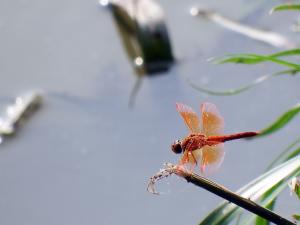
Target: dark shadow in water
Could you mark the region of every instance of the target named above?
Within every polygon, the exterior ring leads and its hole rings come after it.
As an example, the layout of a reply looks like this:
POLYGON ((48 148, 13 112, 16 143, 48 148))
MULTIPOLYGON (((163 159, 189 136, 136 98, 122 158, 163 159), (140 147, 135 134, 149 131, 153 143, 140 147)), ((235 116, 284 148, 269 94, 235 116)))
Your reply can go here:
POLYGON ((165 74, 174 62, 174 59, 171 45, 167 29, 164 19, 164 15, 160 6, 152 0, 121 0, 119 1, 114 1, 109 4, 109 8, 113 15, 115 23, 128 56, 134 68, 137 78, 130 94, 129 107, 133 107, 137 94, 141 87, 144 76, 149 76, 165 74))
POLYGON ((142 76, 137 76, 136 81, 130 93, 129 101, 128 104, 129 108, 133 108, 134 107, 137 94, 140 89, 142 84, 143 78, 142 76))

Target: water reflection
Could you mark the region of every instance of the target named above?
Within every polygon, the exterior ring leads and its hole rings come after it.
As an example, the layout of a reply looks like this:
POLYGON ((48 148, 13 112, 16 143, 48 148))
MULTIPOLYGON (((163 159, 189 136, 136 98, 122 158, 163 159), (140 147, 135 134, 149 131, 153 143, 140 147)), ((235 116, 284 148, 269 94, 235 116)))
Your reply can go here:
POLYGON ((153 74, 158 72, 167 71, 174 60, 172 52, 171 46, 162 8, 158 4, 151 0, 127 0, 125 1, 114 1, 110 2, 110 8, 114 17, 115 22, 127 53, 132 62, 135 67, 137 74, 153 74))
POLYGON ((174 60, 172 49, 166 25, 162 8, 155 2, 151 0, 132 0, 120 1, 116 0, 111 2, 101 1, 100 4, 105 6, 108 5, 112 13, 117 28, 127 54, 134 68, 137 78, 130 94, 129 106, 132 107, 134 104, 136 96, 141 86, 144 75, 150 76, 159 74, 163 74, 168 71, 174 60))

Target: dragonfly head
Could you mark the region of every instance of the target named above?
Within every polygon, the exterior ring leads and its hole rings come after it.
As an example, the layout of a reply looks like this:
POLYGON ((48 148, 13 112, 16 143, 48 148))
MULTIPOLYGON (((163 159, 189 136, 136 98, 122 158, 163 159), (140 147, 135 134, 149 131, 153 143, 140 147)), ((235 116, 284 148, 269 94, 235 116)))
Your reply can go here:
POLYGON ((181 141, 180 140, 176 140, 171 146, 172 151, 176 154, 179 154, 183 152, 181 145, 181 141))

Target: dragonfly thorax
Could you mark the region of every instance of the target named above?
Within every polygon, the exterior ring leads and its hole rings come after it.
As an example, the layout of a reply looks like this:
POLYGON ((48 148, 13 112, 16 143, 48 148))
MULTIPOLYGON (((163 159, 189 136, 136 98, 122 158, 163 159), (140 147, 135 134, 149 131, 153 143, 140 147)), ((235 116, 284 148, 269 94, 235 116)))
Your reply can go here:
POLYGON ((171 146, 172 151, 176 154, 179 154, 185 152, 186 150, 188 151, 192 151, 201 148, 206 145, 208 144, 206 136, 202 134, 190 134, 189 136, 185 137, 182 141, 178 140, 175 141, 171 146))
POLYGON ((191 151, 202 148, 204 146, 208 144, 207 141, 207 137, 205 135, 201 134, 190 134, 190 135, 183 139, 182 144, 181 142, 181 147, 183 151, 191 151))

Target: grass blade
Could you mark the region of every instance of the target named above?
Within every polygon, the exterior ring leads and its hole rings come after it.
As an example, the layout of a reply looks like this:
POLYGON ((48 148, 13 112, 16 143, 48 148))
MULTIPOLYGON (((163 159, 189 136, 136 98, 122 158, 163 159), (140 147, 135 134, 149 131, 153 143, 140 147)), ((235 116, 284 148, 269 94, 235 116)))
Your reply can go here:
POLYGON ((262 57, 256 57, 249 54, 235 54, 233 55, 228 55, 219 59, 215 60, 214 62, 218 64, 231 63, 252 64, 255 64, 260 63, 265 61, 266 60, 262 57))
POLYGON ((265 55, 245 54, 234 54, 228 55, 219 59, 214 60, 215 63, 237 63, 254 64, 266 61, 267 60, 263 57, 269 57, 274 58, 290 56, 299 55, 300 53, 300 49, 298 48, 296 48, 294 49, 282 51, 272 54, 264 56, 265 55))
POLYGON ((258 78, 252 82, 250 83, 235 89, 230 89, 222 91, 212 90, 196 84, 188 80, 188 84, 193 88, 199 91, 210 95, 221 96, 229 96, 238 94, 248 90, 260 84, 269 79, 279 75, 288 74, 294 74, 295 72, 295 70, 286 70, 278 72, 272 74, 264 75, 258 78))
POLYGON ((278 52, 279 53, 272 54, 268 56, 275 57, 283 57, 290 56, 299 55, 300 53, 300 49, 298 48, 294 48, 296 49, 287 50, 278 52))
POLYGON ((258 78, 251 83, 248 84, 235 89, 231 89, 222 91, 219 91, 211 90, 201 86, 199 86, 189 81, 188 82, 191 87, 199 91, 210 95, 223 96, 229 96, 238 94, 248 90, 249 89, 271 78, 275 76, 275 74, 271 74, 273 75, 265 75, 258 78))
MULTIPOLYGON (((287 60, 278 59, 278 56, 268 55, 248 54, 234 54, 236 55, 232 55, 226 56, 220 59, 217 59, 215 62, 219 64, 228 63, 232 63, 251 64, 255 64, 265 62, 267 61, 275 63, 281 65, 285 66, 298 70, 300 70, 300 65, 286 61, 287 60)), ((290 51, 289 54, 292 54, 290 51)), ((284 54, 288 54, 287 52, 284 54)), ((280 56, 280 54, 278 52, 279 56, 280 56)), ((283 55, 281 55, 281 56, 285 56, 283 55)))
MULTIPOLYGON (((268 166, 267 171, 271 169, 277 165, 279 165, 284 162, 300 154, 300 148, 298 148, 290 152, 290 150, 294 147, 299 143, 300 143, 300 138, 298 138, 298 139, 288 146, 272 163, 268 166)), ((270 210, 273 210, 276 200, 277 196, 274 192, 276 188, 276 187, 270 190, 263 195, 259 201, 262 206, 264 206, 270 210)), ((255 219, 256 217, 256 225, 270 225, 269 221, 257 216, 251 215, 251 216, 241 222, 240 224, 251 224, 255 219)))
POLYGON ((276 6, 271 9, 270 14, 273 14, 271 13, 279 11, 292 10, 300 10, 300 5, 298 4, 284 4, 276 6))
POLYGON ((283 127, 295 117, 300 111, 300 103, 299 103, 284 113, 278 118, 270 125, 263 129, 261 131, 260 135, 257 136, 261 137, 260 136, 268 135, 275 132, 283 127))

